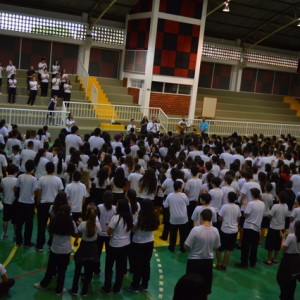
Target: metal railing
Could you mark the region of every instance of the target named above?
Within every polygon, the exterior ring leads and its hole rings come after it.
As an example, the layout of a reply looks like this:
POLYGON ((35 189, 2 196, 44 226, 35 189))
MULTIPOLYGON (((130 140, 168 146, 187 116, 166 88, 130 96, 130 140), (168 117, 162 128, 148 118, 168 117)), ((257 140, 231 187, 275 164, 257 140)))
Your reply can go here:
MULTIPOLYGON (((116 105, 100 104, 81 102, 63 102, 61 110, 54 111, 29 109, 8 108, 0 107, 0 119, 5 119, 7 124, 15 124, 28 126, 42 126, 46 124, 51 125, 64 126, 68 112, 72 112, 75 118, 82 119, 98 119, 104 122, 128 123, 130 119, 135 119, 138 124, 145 114, 149 118, 155 117, 160 120, 161 128, 162 132, 170 131, 175 132, 181 119, 169 117, 159 108, 153 107, 148 107, 116 105)), ((268 123, 248 122, 217 120, 207 120, 208 124, 208 134, 215 134, 223 136, 228 136, 235 132, 241 135, 245 135, 262 134, 266 136, 277 136, 290 134, 300 139, 300 125, 268 123)), ((189 131, 192 132, 193 128, 199 130, 200 119, 188 120, 191 125, 189 131)))
MULTIPOLYGON (((279 136, 282 134, 290 134, 296 137, 300 137, 300 125, 286 124, 267 123, 251 122, 231 121, 223 120, 207 120, 208 124, 208 128, 207 132, 209 135, 214 134, 225 136, 236 132, 240 135, 247 135, 259 134, 261 133, 266 136, 279 136)), ((168 118, 168 130, 174 132, 181 119, 179 118, 168 118)), ((189 122, 191 124, 190 131, 194 128, 199 130, 201 121, 201 119, 194 119, 189 122)))
POLYGON ((78 60, 78 64, 77 69, 78 76, 80 80, 85 91, 86 92, 88 88, 88 82, 89 74, 84 65, 82 61, 80 60, 78 60))
POLYGON ((67 112, 66 110, 53 111, 43 110, 28 109, 6 108, 0 107, 0 113, 1 119, 5 119, 7 124, 14 124, 30 126, 44 126, 45 124, 50 125, 64 126, 67 112))

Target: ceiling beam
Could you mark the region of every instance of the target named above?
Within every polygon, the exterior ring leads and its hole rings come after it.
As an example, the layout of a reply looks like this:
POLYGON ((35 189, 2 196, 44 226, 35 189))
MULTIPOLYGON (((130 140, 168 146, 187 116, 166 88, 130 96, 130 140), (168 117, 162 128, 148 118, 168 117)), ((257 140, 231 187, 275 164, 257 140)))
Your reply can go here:
POLYGON ((288 27, 297 22, 298 22, 298 19, 296 19, 278 28, 262 38, 258 40, 254 43, 250 45, 250 46, 245 49, 247 50, 252 49, 257 45, 261 43, 263 41, 267 39, 275 34, 288 27))
POLYGON ((118 1, 116 0, 111 0, 111 1, 100 13, 96 19, 91 22, 89 26, 90 26, 90 29, 109 11, 109 9, 118 1))

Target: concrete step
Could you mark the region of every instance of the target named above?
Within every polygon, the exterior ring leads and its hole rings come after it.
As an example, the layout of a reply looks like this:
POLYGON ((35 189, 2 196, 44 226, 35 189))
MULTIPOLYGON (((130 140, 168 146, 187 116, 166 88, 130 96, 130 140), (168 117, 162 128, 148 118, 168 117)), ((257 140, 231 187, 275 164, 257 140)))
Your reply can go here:
MULTIPOLYGON (((27 70, 21 69, 17 69, 17 78, 22 77, 26 78, 27 76, 27 70)), ((76 74, 68 74, 68 78, 73 82, 73 81, 77 81, 77 79, 78 75, 76 74)), ((36 71, 36 76, 38 76, 38 71, 36 68, 35 73, 36 71)), ((49 71, 50 77, 50 78, 52 77, 52 73, 50 72, 49 71)))
MULTIPOLYGON (((264 107, 271 107, 269 106, 276 107, 288 107, 290 106, 282 101, 284 100, 277 100, 277 99, 273 101, 269 100, 254 99, 234 98, 230 97, 220 96, 221 97, 217 97, 217 105, 222 104, 234 104, 239 106, 248 105, 264 107)), ((204 97, 198 94, 197 98, 197 102, 203 103, 203 99, 204 97)))
POLYGON ((255 113, 259 113, 266 114, 270 113, 274 114, 289 115, 296 115, 296 111, 295 110, 291 110, 283 105, 283 108, 277 107, 273 107, 273 105, 270 112, 270 107, 255 106, 249 105, 240 105, 232 104, 218 103, 217 106, 217 110, 224 110, 240 112, 255 113))
POLYGON ((269 114, 263 113, 258 113, 252 114, 247 112, 243 112, 225 111, 218 110, 217 109, 215 118, 217 119, 221 119, 228 120, 226 119, 237 120, 252 121, 257 120, 255 121, 270 123, 274 122, 287 123, 298 123, 298 125, 300 121, 300 117, 287 115, 274 114, 270 113, 269 114))
POLYGON ((107 86, 114 86, 123 87, 123 81, 118 79, 110 78, 101 77, 97 77, 98 82, 99 80, 100 85, 107 86))
POLYGON ((137 105, 133 103, 133 97, 131 95, 115 94, 106 94, 110 103, 117 105, 117 104, 128 105, 137 105))
POLYGON ((127 95, 128 93, 128 89, 126 87, 120 86, 115 86, 101 85, 101 86, 103 90, 106 94, 122 94, 127 95))
POLYGON ((281 101, 283 100, 283 96, 279 95, 265 94, 255 94, 247 92, 237 92, 222 90, 206 89, 202 88, 198 88, 198 95, 206 96, 211 97, 226 97, 244 99, 261 99, 259 100, 281 101))

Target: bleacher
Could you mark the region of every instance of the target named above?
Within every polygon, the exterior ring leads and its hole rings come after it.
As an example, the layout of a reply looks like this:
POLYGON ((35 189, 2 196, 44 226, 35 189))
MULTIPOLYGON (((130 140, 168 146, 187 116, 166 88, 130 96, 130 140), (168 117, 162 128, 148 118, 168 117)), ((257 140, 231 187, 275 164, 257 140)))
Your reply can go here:
POLYGON ((289 104, 283 102, 284 97, 279 95, 257 94, 242 92, 235 92, 219 90, 205 89, 198 88, 198 92, 196 106, 196 112, 195 116, 198 117, 202 116, 203 97, 210 97, 217 98, 217 106, 215 119, 224 120, 247 121, 252 122, 273 123, 296 124, 300 124, 300 117, 297 117, 295 110, 291 110, 289 104))

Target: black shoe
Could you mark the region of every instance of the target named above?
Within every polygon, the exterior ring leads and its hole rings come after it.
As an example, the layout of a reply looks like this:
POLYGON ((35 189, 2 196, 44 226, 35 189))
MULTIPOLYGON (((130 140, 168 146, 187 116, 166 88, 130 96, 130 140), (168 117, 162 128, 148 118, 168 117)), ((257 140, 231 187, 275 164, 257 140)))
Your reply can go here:
POLYGON ((185 253, 187 251, 183 248, 182 248, 179 250, 183 253, 185 253))
POLYGON ((34 247, 35 245, 36 244, 29 242, 31 243, 25 243, 27 244, 24 243, 23 247, 25 248, 34 247))
POLYGON ((159 238, 164 241, 167 241, 168 239, 162 236, 159 237, 159 238))
POLYGON ((168 245, 168 249, 170 252, 174 252, 175 250, 169 246, 168 245))
POLYGON ((106 290, 104 286, 102 287, 101 287, 100 291, 103 293, 109 295, 107 294, 111 294, 111 291, 106 290))
POLYGON ((242 269, 248 269, 248 266, 246 265, 241 264, 243 263, 237 263, 236 262, 235 267, 242 269))

